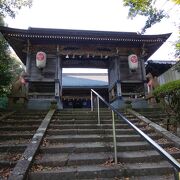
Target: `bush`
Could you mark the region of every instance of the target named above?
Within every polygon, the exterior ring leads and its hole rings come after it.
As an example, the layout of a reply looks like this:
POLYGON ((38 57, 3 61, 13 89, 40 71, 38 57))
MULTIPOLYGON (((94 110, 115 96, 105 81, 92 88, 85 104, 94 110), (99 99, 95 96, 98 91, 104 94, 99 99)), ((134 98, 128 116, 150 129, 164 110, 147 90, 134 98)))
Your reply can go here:
POLYGON ((156 99, 160 100, 163 106, 165 111, 171 116, 173 115, 175 117, 175 121, 180 123, 180 80, 175 80, 177 81, 172 81, 168 83, 162 85, 158 87, 154 90, 153 95, 154 95, 156 99))

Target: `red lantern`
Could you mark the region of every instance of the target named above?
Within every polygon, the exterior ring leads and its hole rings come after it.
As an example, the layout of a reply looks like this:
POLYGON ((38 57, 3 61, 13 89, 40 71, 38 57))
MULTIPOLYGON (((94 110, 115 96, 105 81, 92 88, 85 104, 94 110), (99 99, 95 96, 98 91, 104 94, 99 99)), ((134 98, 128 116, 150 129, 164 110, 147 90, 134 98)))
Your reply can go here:
POLYGON ((41 52, 37 52, 36 57, 36 66, 41 69, 42 67, 43 69, 46 65, 46 53, 39 51, 41 52))
POLYGON ((137 55, 133 54, 132 54, 128 56, 128 60, 129 68, 132 70, 136 70, 138 67, 138 59, 137 55))

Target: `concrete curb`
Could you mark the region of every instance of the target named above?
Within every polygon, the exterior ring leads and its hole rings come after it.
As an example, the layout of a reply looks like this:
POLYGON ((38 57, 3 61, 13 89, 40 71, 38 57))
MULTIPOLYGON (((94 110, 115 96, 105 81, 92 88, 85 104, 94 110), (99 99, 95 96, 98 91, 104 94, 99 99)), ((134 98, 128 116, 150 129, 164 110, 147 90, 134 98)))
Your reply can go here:
POLYGON ((178 148, 180 148, 180 138, 176 136, 170 132, 163 128, 159 125, 151 121, 150 120, 139 113, 131 109, 127 109, 127 111, 135 116, 139 119, 146 123, 147 124, 151 127, 157 132, 162 134, 164 137, 173 142, 174 142, 175 146, 178 148))
POLYGON ((8 180, 22 180, 26 179, 27 174, 32 162, 39 147, 42 141, 48 126, 53 115, 55 111, 55 109, 51 109, 47 114, 39 127, 33 137, 31 141, 28 145, 21 158, 17 163, 15 167, 9 177, 8 180))

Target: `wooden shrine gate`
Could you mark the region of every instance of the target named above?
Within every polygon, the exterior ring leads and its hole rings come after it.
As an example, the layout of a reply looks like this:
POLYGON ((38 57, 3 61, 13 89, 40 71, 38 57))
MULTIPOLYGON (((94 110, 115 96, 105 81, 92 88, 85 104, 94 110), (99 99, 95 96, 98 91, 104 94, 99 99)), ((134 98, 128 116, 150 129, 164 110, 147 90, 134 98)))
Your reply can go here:
POLYGON ((145 68, 144 63, 167 39, 171 34, 157 35, 140 35, 136 33, 126 32, 87 31, 83 30, 70 30, 56 29, 34 28, 30 28, 26 30, 20 29, 16 29, 5 27, 0 27, 0 31, 22 61, 26 66, 26 86, 28 103, 27 104, 27 108, 48 108, 52 101, 56 101, 59 108, 63 108, 62 101, 61 103, 63 89, 62 82, 62 68, 72 67, 73 68, 79 67, 84 68, 104 68, 108 69, 108 73, 109 85, 108 84, 109 98, 110 102, 116 107, 120 107, 123 105, 124 101, 130 98, 133 99, 144 97, 147 91, 146 86, 145 68))

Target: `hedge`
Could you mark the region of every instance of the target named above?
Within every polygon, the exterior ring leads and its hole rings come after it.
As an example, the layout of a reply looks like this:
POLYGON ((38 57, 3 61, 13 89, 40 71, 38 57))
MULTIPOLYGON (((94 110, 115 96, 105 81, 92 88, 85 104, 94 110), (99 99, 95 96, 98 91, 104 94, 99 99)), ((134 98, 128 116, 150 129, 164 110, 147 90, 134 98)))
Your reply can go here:
POLYGON ((175 121, 180 123, 180 80, 175 80, 177 81, 172 81, 162 85, 158 87, 153 91, 153 95, 160 101, 163 106, 165 111, 169 114, 172 114, 167 112, 170 110, 173 113, 175 117, 175 121))
POLYGON ((162 85, 156 88, 153 93, 155 95, 153 96, 160 97, 164 97, 169 94, 173 94, 172 93, 180 91, 180 80, 175 80, 177 81, 172 81, 162 85))

